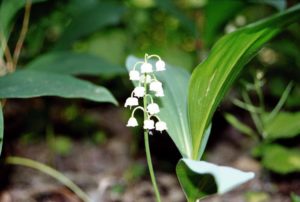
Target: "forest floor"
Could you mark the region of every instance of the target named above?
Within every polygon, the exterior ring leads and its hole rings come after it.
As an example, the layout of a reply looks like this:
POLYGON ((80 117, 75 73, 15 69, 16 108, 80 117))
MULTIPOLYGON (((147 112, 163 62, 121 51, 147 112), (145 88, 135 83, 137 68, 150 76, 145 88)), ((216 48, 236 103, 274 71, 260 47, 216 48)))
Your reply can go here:
MULTIPOLYGON (((108 116, 104 110, 100 119, 102 124, 106 125, 110 132, 123 135, 112 135, 104 144, 100 146, 84 140, 72 140, 72 148, 68 155, 61 156, 54 153, 46 142, 23 143, 20 139, 14 142, 10 155, 25 157, 50 165, 62 173, 78 185, 96 202, 154 202, 155 199, 146 165, 146 161, 142 149, 134 155, 131 154, 132 146, 130 145, 132 140, 132 135, 129 129, 122 125, 117 126, 113 124, 116 120, 112 121, 108 116)), ((206 160, 217 164, 230 166, 247 171, 252 171, 256 173, 255 179, 224 195, 220 196, 214 196, 204 199, 202 202, 290 202, 289 191, 300 192, 300 179, 288 180, 283 180, 272 182, 272 177, 263 170, 258 162, 251 157, 247 151, 243 150, 238 141, 234 141, 235 136, 228 137, 222 138, 215 142, 215 137, 210 140, 209 147, 205 156, 206 160)), ((41 172, 26 167, 10 165, 1 170, 1 181, 0 202, 79 202, 80 200, 70 191, 64 186, 54 179, 41 172)), ((164 146, 160 147, 159 142, 160 140, 150 142, 153 147, 153 159, 159 186, 161 191, 163 202, 182 202, 186 201, 175 174, 175 164, 179 157, 176 153, 170 164, 165 162, 167 157, 162 153, 167 150, 164 146)), ((150 136, 152 140, 157 134, 150 136)), ((172 151, 166 155, 168 156, 172 155, 172 151)), ((138 147, 143 148, 142 144, 138 147)), ((119 114, 118 110, 115 114, 119 114)))

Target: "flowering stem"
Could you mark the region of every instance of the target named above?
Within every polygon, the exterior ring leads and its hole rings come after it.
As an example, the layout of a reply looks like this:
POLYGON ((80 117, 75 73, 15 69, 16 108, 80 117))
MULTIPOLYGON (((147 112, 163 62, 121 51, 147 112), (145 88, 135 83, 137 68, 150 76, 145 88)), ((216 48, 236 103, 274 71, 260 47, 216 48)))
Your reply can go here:
MULTIPOLYGON (((151 158, 151 155, 149 143, 149 137, 148 130, 144 130, 144 137, 145 149, 147 161, 148 166, 150 175, 156 198, 156 200, 157 202, 161 202, 160 194, 159 191, 155 177, 154 171, 151 158)), ((144 120, 148 119, 147 108, 147 99, 145 95, 143 99, 144 111, 144 120)), ((145 81, 144 84, 145 89, 147 89, 147 85, 145 81)), ((146 79, 146 76, 145 77, 146 79)))
POLYGON ((145 129, 144 136, 145 146, 147 161, 148 166, 153 187, 155 192, 157 202, 161 202, 159 190, 157 184, 155 177, 155 176, 152 163, 150 150, 149 143, 149 139, 148 135, 149 136, 147 131, 145 129))

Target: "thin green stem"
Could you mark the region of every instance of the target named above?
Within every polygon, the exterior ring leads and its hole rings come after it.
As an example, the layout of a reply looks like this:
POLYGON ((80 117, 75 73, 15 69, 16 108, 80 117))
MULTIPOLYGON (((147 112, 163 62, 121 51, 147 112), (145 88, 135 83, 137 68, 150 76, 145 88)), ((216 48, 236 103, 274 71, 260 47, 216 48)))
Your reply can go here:
MULTIPOLYGON (((261 134, 263 138, 264 136, 265 135, 263 126, 262 121, 257 113, 255 113, 248 109, 249 112, 256 128, 260 135, 261 134)), ((247 106, 251 106, 252 105, 253 107, 253 104, 247 92, 245 91, 243 91, 242 94, 243 100, 244 98, 245 103, 247 103, 247 106)))
POLYGON ((150 174, 151 179, 155 194, 157 202, 161 202, 160 194, 159 191, 155 176, 153 167, 151 157, 151 152, 150 152, 148 132, 145 129, 144 134, 145 148, 147 160, 147 162, 150 174))
POLYGON ((280 99, 275 107, 272 111, 267 118, 267 121, 269 121, 273 119, 279 112, 282 108, 287 99, 289 94, 290 94, 293 84, 293 82, 290 82, 284 91, 281 97, 280 98, 280 99))
MULTIPOLYGON (((147 161, 148 166, 151 179, 152 185, 153 186, 157 202, 161 202, 160 194, 159 191, 155 176, 153 167, 152 162, 150 148, 149 143, 149 139, 148 130, 145 130, 144 133, 144 137, 145 149, 147 161)), ((143 99, 144 111, 144 120, 148 119, 148 116, 146 108, 147 108, 147 99, 145 95, 143 99)), ((147 84, 148 83, 144 82, 144 86, 147 92, 147 84)), ((146 73, 145 75, 145 80, 146 78, 146 73)))
POLYGON ((15 165, 19 165, 24 166, 38 170, 54 178, 59 181, 66 186, 76 194, 82 201, 86 202, 90 202, 91 200, 87 194, 83 191, 75 184, 68 178, 61 173, 50 167, 46 165, 30 159, 19 157, 11 156, 6 158, 6 163, 15 165))
POLYGON ((264 100, 262 89, 261 82, 263 81, 261 81, 256 78, 254 84, 256 92, 258 96, 259 102, 259 108, 261 108, 263 112, 265 111, 264 100))

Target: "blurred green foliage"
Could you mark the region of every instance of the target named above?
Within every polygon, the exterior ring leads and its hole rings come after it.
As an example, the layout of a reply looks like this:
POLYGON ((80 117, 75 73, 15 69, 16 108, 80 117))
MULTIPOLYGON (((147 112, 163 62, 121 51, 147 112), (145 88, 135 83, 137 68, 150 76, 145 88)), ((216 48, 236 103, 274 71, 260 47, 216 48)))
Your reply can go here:
MULTIPOLYGON (((24 97, 47 95, 60 95, 64 97, 84 97, 91 100, 115 102, 114 98, 106 91, 107 99, 90 93, 99 88, 84 79, 107 87, 113 92, 117 100, 122 102, 128 90, 128 82, 122 82, 125 75, 124 60, 130 54, 141 56, 146 52, 159 54, 170 64, 185 68, 188 72, 206 58, 213 44, 224 34, 282 10, 287 6, 285 1, 228 0, 224 1, 204 0, 197 1, 193 0, 126 0, 122 1, 112 0, 68 0, 58 1, 34 0, 32 6, 29 27, 22 49, 17 69, 23 69, 0 79, 1 98, 17 97, 15 93, 24 97), (27 86, 23 83, 23 78, 30 78, 37 85, 28 86, 25 92, 22 87, 27 86), (65 80, 71 80, 71 88, 66 84, 56 83, 65 80), (92 90, 87 94, 87 88, 92 90), (32 74, 39 75, 32 78, 32 74)), ((266 128, 269 138, 280 142, 284 137, 295 138, 299 133, 298 116, 295 112, 300 110, 300 73, 299 69, 300 63, 299 57, 300 49, 299 24, 295 24, 268 44, 254 59, 242 75, 243 79, 249 78, 251 74, 251 69, 261 68, 266 74, 268 81, 263 90, 267 97, 266 104, 269 109, 273 106, 273 100, 279 99, 288 82, 294 80, 294 85, 286 101, 285 109, 290 112, 280 113, 266 128), (290 126, 293 121, 293 127, 285 128, 290 126)), ((12 52, 17 42, 22 25, 25 1, 11 0, 2 0, 0 4, 0 31, 6 39, 9 47, 12 52)), ((77 126, 94 127, 94 123, 77 118, 85 115, 75 101, 71 108, 66 107, 63 118, 77 126)), ((106 133, 95 129, 93 137, 95 142, 104 143, 107 137, 106 133)), ((247 133, 254 133, 251 128, 235 118, 235 126, 239 125, 242 132, 247 133)), ((0 53, 1 59, 0 65, 2 73, 3 63, 8 59, 4 57, 5 41, 2 37, 0 53)), ((236 84, 233 91, 239 92, 240 85, 236 84)))

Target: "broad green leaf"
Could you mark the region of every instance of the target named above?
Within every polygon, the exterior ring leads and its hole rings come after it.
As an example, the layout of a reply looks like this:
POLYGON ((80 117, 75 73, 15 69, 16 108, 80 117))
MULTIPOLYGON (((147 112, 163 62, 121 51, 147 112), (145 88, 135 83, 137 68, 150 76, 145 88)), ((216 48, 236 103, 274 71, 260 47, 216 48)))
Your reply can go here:
POLYGON ((99 57, 88 54, 68 52, 65 52, 54 52, 43 55, 31 62, 26 66, 26 69, 39 70, 47 72, 52 72, 61 74, 82 75, 102 75, 109 76, 126 73, 125 69, 120 67, 116 65, 111 64, 105 60, 99 57))
POLYGON ((108 102, 116 104, 118 103, 108 90, 103 87, 97 86, 91 83, 66 75, 62 75, 51 73, 47 73, 38 71, 28 70, 21 70, 5 76, 0 77, 0 98, 26 98, 44 96, 57 96, 67 98, 82 98, 94 101, 101 102, 108 102))
POLYGON ((296 193, 291 193, 291 198, 292 202, 300 202, 300 196, 295 194, 296 193))
POLYGON ((176 167, 176 172, 180 183, 189 202, 194 202, 198 199, 201 199, 213 194, 221 194, 226 192, 255 177, 253 172, 245 172, 229 167, 224 166, 220 166, 210 163, 203 161, 198 161, 182 158, 178 163, 176 167))
POLYGON ((251 128, 240 121, 234 116, 232 114, 226 113, 225 115, 225 119, 235 128, 241 132, 253 138, 259 137, 258 136, 251 128))
POLYGON ((300 19, 300 4, 297 5, 283 12, 261 21, 249 25, 237 31, 224 36, 214 45, 208 58, 202 63, 198 65, 192 74, 189 85, 188 102, 188 108, 189 122, 192 136, 193 150, 193 159, 199 159, 199 151, 204 132, 211 121, 213 115, 217 107, 233 82, 242 69, 249 60, 254 57, 257 52, 261 47, 281 30, 285 26, 300 19))
POLYGON ((274 172, 282 174, 286 174, 294 172, 300 172, 300 150, 299 148, 295 149, 291 149, 278 145, 265 145, 263 149, 262 163, 264 167, 274 172))
MULTIPOLYGON (((161 110, 158 116, 167 123, 168 127, 168 133, 174 142, 183 157, 191 157, 192 147, 187 117, 187 111, 186 100, 187 96, 188 80, 190 75, 185 69, 173 67, 167 64, 166 67, 166 71, 156 73, 157 78, 163 83, 164 93, 165 91, 165 96, 160 99, 161 110)), ((144 60, 129 55, 126 62, 126 66, 129 72, 133 68, 134 64, 139 61, 143 61, 144 60)), ((134 84, 137 85, 137 83, 134 84)))
POLYGON ((267 139, 271 139, 273 140, 281 138, 291 138, 296 136, 300 134, 300 112, 293 112, 295 113, 289 112, 279 112, 276 117, 266 123, 264 123, 266 136, 267 139))
POLYGON ((92 33, 104 27, 109 25, 113 25, 119 23, 121 18, 124 13, 125 9, 120 5, 122 4, 118 4, 111 2, 98 2, 97 4, 93 4, 89 7, 85 8, 80 14, 76 13, 69 26, 65 30, 58 42, 56 44, 55 49, 65 49, 69 47, 72 43, 80 38, 92 33))
POLYGON ((2 107, 0 103, 0 157, 1 155, 3 143, 4 126, 3 115, 2 107))

